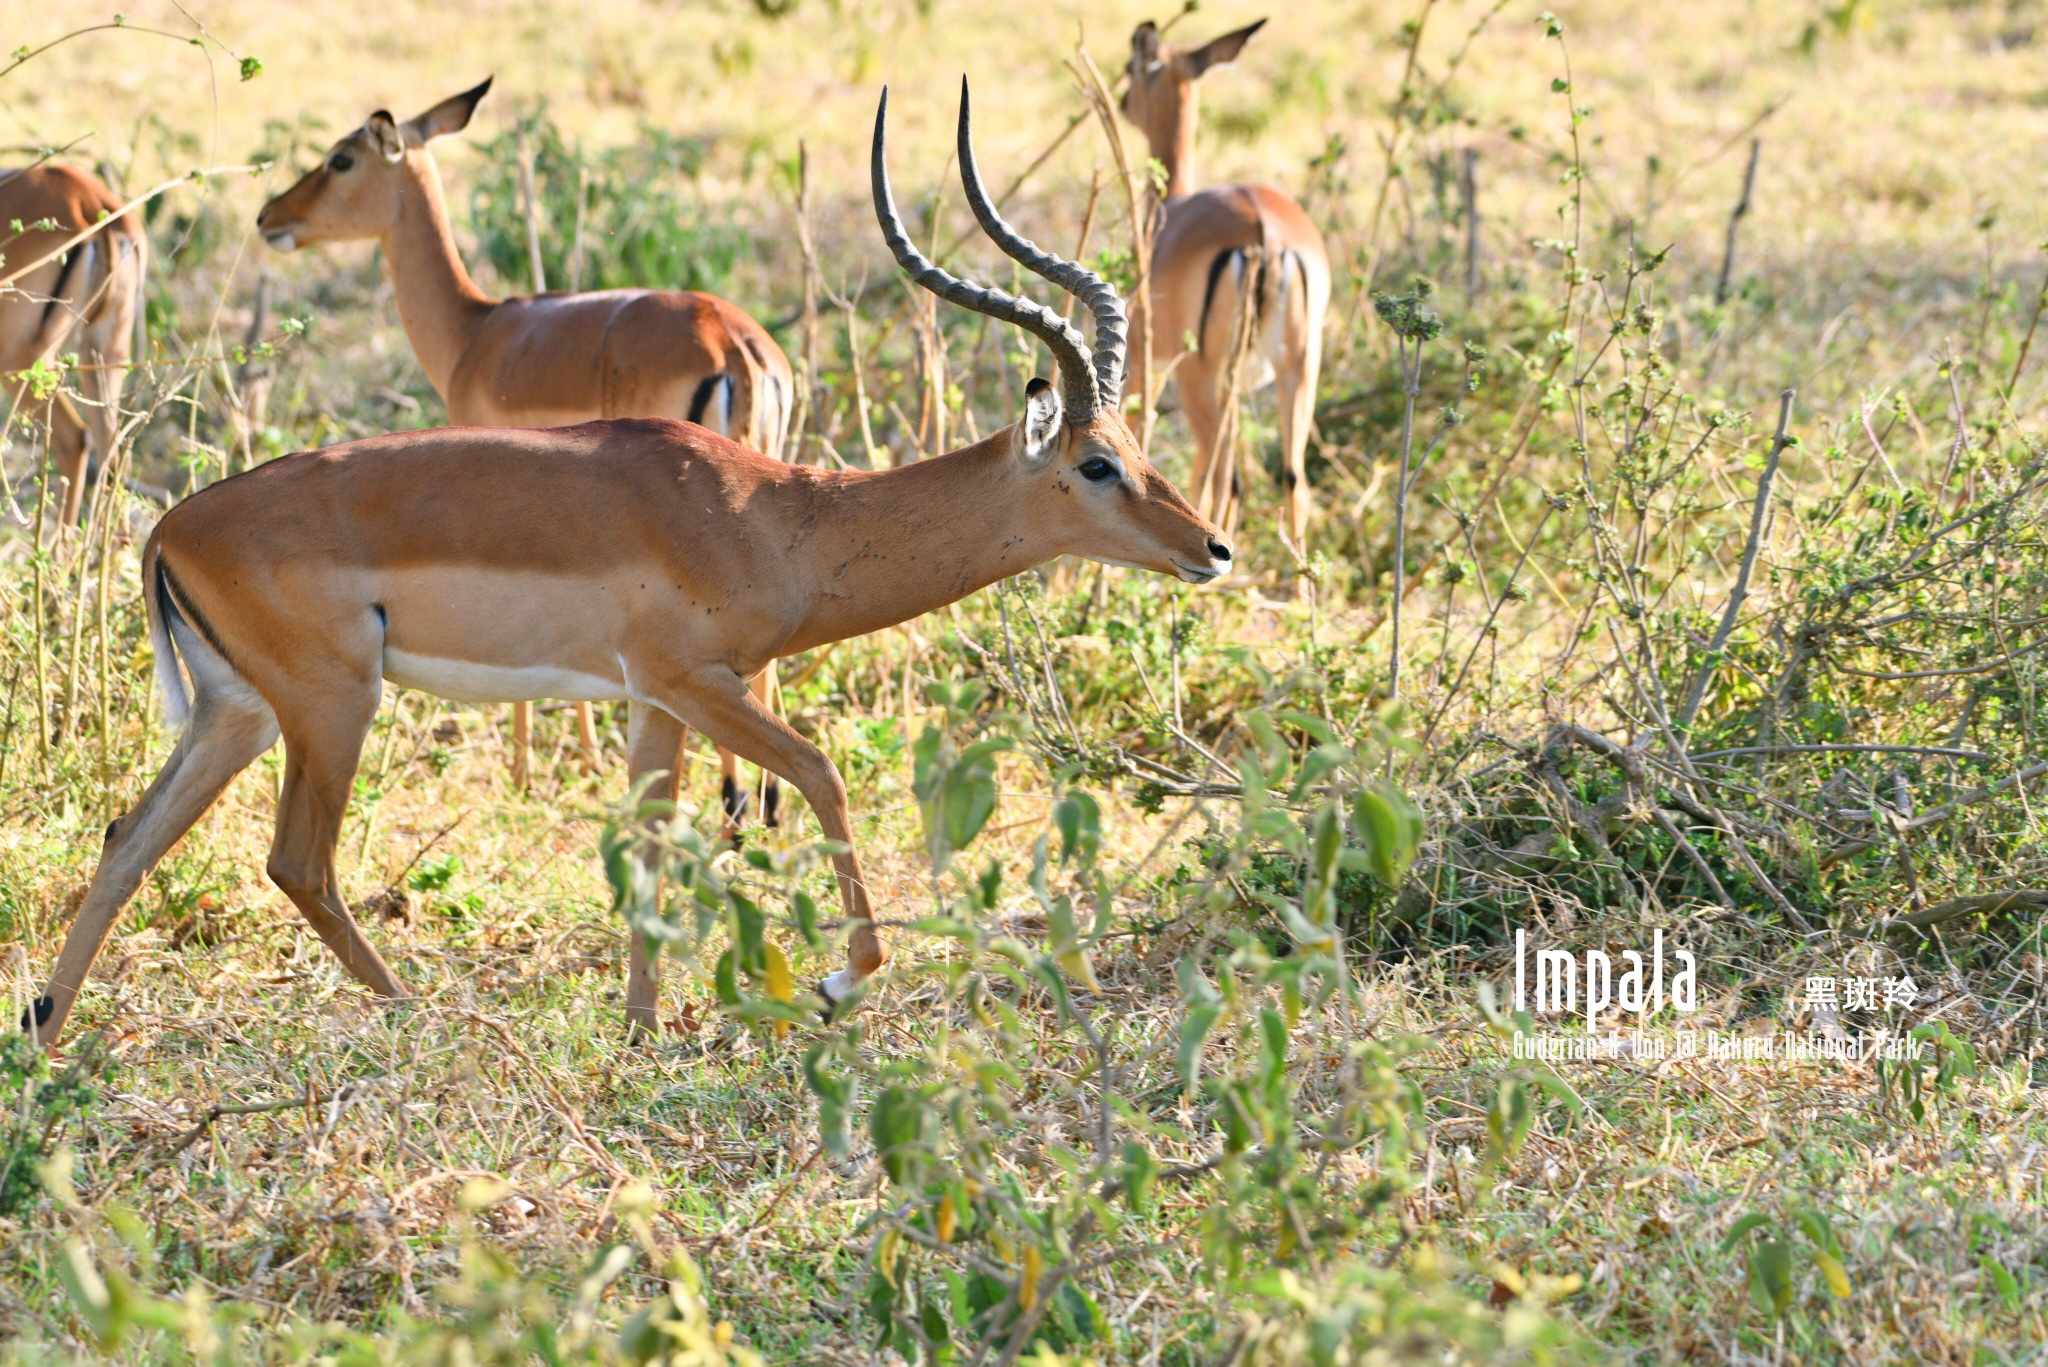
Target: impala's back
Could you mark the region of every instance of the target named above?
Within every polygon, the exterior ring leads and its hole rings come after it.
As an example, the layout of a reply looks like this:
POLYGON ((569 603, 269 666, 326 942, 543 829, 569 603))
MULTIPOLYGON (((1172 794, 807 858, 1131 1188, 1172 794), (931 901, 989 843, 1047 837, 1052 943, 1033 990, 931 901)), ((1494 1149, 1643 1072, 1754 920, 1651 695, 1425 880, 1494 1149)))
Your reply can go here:
POLYGON ((146 553, 167 572, 175 602, 266 697, 312 657, 346 660, 402 684, 456 700, 613 699, 630 695, 626 657, 650 645, 689 655, 765 653, 789 627, 788 594, 761 543, 765 490, 806 476, 701 428, 655 418, 604 422, 546 432, 461 428, 394 435, 288 456, 207 488, 167 513, 146 553))

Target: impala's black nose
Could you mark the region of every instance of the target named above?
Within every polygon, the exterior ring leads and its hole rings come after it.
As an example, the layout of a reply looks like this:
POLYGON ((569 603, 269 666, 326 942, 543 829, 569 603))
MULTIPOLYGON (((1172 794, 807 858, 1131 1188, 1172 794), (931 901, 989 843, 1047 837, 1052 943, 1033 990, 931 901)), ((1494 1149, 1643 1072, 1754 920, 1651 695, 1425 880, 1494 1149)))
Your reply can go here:
POLYGON ((1232 559, 1232 551, 1229 545, 1217 539, 1211 538, 1207 544, 1207 549, 1212 558, 1219 561, 1227 562, 1232 559))

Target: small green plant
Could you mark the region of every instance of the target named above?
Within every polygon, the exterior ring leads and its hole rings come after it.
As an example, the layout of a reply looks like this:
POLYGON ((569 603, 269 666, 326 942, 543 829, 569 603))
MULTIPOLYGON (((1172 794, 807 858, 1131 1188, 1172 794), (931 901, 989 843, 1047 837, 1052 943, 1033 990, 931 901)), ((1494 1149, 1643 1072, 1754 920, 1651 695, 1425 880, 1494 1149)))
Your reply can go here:
POLYGON ((1928 1119, 1941 1097, 1955 1095, 1962 1079, 1978 1074, 1974 1048, 1951 1031, 1946 1021, 1931 1021, 1911 1028, 1906 1038, 1921 1056, 1895 1060, 1879 1059, 1874 1062, 1880 1101, 1888 1109, 1896 1103, 1918 1124, 1928 1119))
POLYGON ((1403 1269, 1381 1268, 1361 1260, 1345 1260, 1319 1273, 1301 1274, 1281 1268, 1251 1280, 1253 1298, 1238 1327, 1237 1347, 1229 1361, 1242 1367, 1319 1367, 1340 1363, 1554 1364, 1589 1360, 1591 1346, 1527 1299, 1517 1299, 1498 1317, 1483 1313, 1451 1283, 1452 1268, 1431 1244, 1422 1244, 1403 1269))
POLYGON ((0 1217, 23 1214, 45 1188, 39 1175, 50 1158, 67 1121, 82 1121, 99 1100, 103 1088, 113 1075, 113 1065, 103 1039, 95 1033, 76 1045, 67 1066, 53 1075, 48 1053, 11 1026, 0 1034, 0 1169, 0 1217))
POLYGON ((1760 1311, 1776 1320, 1793 1312, 1796 1292, 1795 1275, 1801 1258, 1818 1272, 1832 1297, 1846 1300, 1853 1290, 1842 1259, 1842 1248, 1827 1214, 1815 1208, 1802 1208, 1779 1215, 1763 1212, 1749 1212, 1734 1223, 1720 1245, 1724 1254, 1743 1247, 1747 1283, 1752 1301, 1760 1311))
MULTIPOLYGON (((378 1367, 393 1362, 511 1367, 536 1362, 593 1367, 761 1367, 761 1356, 736 1340, 732 1323, 712 1318, 700 1268, 684 1249, 663 1247, 653 1230, 654 1196, 643 1183, 622 1187, 612 1207, 631 1240, 605 1246, 589 1258, 568 1299, 477 1234, 476 1214, 511 1195, 511 1187, 490 1178, 466 1182, 458 1195, 459 1275, 437 1292, 442 1312, 420 1316, 402 1313, 378 1333, 287 1319, 275 1341, 343 1367, 378 1367), (620 1323, 604 1312, 603 1300, 642 1257, 662 1286, 661 1293, 620 1323)), ((147 1361, 161 1360, 175 1341, 194 1362, 222 1367, 247 1361, 287 1360, 269 1352, 248 1354, 239 1323, 251 1316, 242 1307, 215 1307, 203 1282, 195 1281, 176 1299, 151 1290, 158 1262, 147 1226, 116 1202, 95 1211, 80 1206, 70 1188, 68 1150, 45 1166, 47 1184, 82 1227, 53 1258, 56 1275, 92 1345, 105 1354, 131 1346, 147 1361)))

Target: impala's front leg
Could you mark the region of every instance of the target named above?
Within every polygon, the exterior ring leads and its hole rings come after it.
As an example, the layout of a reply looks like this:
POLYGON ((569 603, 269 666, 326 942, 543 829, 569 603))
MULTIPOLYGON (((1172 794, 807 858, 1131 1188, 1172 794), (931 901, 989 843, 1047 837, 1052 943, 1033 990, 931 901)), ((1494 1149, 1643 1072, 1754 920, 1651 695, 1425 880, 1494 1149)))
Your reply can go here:
MULTIPOLYGON (((678 790, 682 744, 686 734, 680 721, 663 710, 640 702, 629 704, 629 785, 638 783, 644 775, 660 771, 667 775, 651 785, 643 797, 648 801, 673 802, 678 790)), ((628 930, 630 940, 626 1011, 629 1036, 648 1042, 658 1038, 659 946, 650 944, 646 936, 628 930)))
MULTIPOLYGON (((874 928, 871 906, 853 844, 844 783, 832 761, 754 698, 746 682, 733 670, 715 665, 648 681, 654 702, 722 747, 794 784, 817 814, 824 837, 847 848, 834 857, 845 915, 851 927, 848 967, 827 977, 819 987, 829 1006, 836 1008, 862 982, 880 967, 885 958, 874 928)), ((628 671, 634 686, 642 686, 636 671, 628 671)))

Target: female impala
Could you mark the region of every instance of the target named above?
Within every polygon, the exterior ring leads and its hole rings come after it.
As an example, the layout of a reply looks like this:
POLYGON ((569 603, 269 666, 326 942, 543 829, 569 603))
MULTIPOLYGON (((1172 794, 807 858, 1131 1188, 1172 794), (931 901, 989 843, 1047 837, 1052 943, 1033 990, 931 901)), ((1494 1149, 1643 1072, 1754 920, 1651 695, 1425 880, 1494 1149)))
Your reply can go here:
MULTIPOLYGON (((620 416, 671 417, 699 423, 779 460, 794 394, 790 365, 770 334, 749 316, 723 300, 698 292, 621 290, 490 299, 473 283, 456 250, 429 141, 464 130, 491 83, 490 79, 400 125, 382 110, 332 147, 321 165, 266 204, 258 215, 258 226, 269 245, 285 252, 325 242, 378 239, 389 266, 401 321, 423 370, 445 401, 452 425, 546 427, 620 416)), ((727 814, 737 822, 745 805, 733 756, 723 753, 727 814)), ((757 697, 771 698, 774 675, 766 671, 755 683, 757 697)), ((771 782, 763 801, 765 819, 774 822, 777 795, 771 782)), ((578 708, 587 738, 592 736, 587 701, 578 708)))
POLYGON ((1148 21, 1134 30, 1123 111, 1146 135, 1151 152, 1167 171, 1163 220, 1153 246, 1150 276, 1150 360, 1159 370, 1141 369, 1140 393, 1150 399, 1152 374, 1170 374, 1195 444, 1194 501, 1205 515, 1234 528, 1238 509, 1237 475, 1218 448, 1228 364, 1244 308, 1252 309, 1251 349, 1239 385, 1246 391, 1276 380, 1287 489, 1284 531, 1299 551, 1310 511, 1304 458, 1318 379, 1322 327, 1330 290, 1330 268, 1321 235, 1296 202, 1270 185, 1234 184, 1195 191, 1194 144, 1198 80, 1209 68, 1231 61, 1266 21, 1262 20, 1197 47, 1162 46, 1158 28, 1148 21))
MULTIPOLYGON (((973 159, 964 87, 957 146, 967 197, 988 234, 1009 256, 1085 300, 1095 319, 1095 347, 1050 309, 953 278, 917 253, 898 218, 885 173, 886 91, 873 132, 872 189, 885 240, 917 283, 964 307, 1025 328, 1054 351, 1061 385, 1032 381, 1021 421, 972 446, 887 472, 834 472, 777 463, 702 428, 664 420, 610 420, 543 432, 453 429, 392 435, 287 457, 207 488, 167 513, 145 547, 142 566, 161 680, 173 713, 189 720, 172 756, 136 808, 109 827, 102 858, 51 977, 23 1027, 55 1038, 120 907, 234 775, 283 734, 287 756, 269 872, 358 980, 384 998, 406 991, 349 916, 334 870, 334 845, 383 678, 450 697, 486 701, 552 696, 630 700, 634 776, 666 768, 686 725, 794 783, 815 810, 824 836, 848 849, 834 858, 851 933, 848 966, 819 984, 828 1006, 838 1007, 883 960, 852 838, 843 783, 829 759, 764 707, 745 682, 774 658, 903 622, 1064 553, 1208 581, 1228 569, 1231 549, 1144 458, 1117 410, 1124 364, 1122 306, 1109 284, 1021 239, 990 204, 973 159), (175 659, 181 654, 193 678, 190 704, 175 659)), ((634 936, 626 1004, 632 1028, 655 1027, 656 960, 634 936)))
MULTIPOLYGON (((0 291, 0 375, 13 376, 63 352, 76 352, 81 364, 76 376, 85 411, 60 394, 50 411, 49 448, 64 486, 60 527, 77 523, 89 471, 110 456, 118 425, 117 408, 141 304, 147 257, 147 240, 139 220, 131 212, 112 219, 105 229, 0 291)), ((20 222, 25 232, 0 231, 0 250, 10 262, 32 262, 87 226, 119 213, 123 203, 103 183, 68 166, 47 163, 0 177, 0 225, 20 222), (26 226, 54 221, 54 230, 26 226)), ((11 402, 22 404, 25 382, 9 383, 11 402)), ((30 401, 24 413, 41 407, 30 401)))

